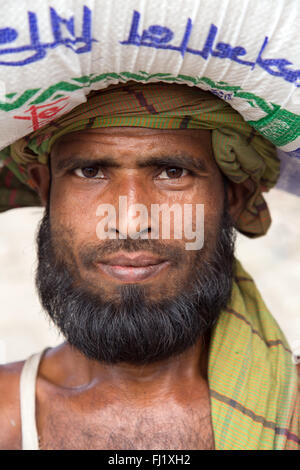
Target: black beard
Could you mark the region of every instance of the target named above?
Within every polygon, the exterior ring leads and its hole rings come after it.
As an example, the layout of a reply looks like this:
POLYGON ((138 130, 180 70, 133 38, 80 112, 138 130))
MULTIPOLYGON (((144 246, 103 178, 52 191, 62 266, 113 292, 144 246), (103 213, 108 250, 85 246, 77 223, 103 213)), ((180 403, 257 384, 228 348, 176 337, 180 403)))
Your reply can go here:
MULTIPOLYGON (((149 301, 142 285, 128 284, 119 288, 120 300, 106 301, 103 295, 93 292, 82 282, 80 287, 74 285, 74 280, 66 262, 57 259, 52 240, 48 207, 41 223, 37 239, 38 245, 38 267, 36 277, 36 284, 42 305, 68 342, 80 351, 88 358, 110 364, 114 364, 123 362, 136 365, 150 364, 179 354, 196 344, 198 340, 214 326, 222 309, 225 308, 230 298, 232 289, 235 233, 226 205, 218 231, 216 247, 209 261, 204 261, 200 249, 195 257, 195 264, 184 284, 185 288, 172 297, 166 298, 162 301, 149 301)), ((125 250, 127 245, 131 252, 133 244, 137 245, 136 249, 141 249, 147 246, 155 253, 156 241, 124 239, 112 241, 116 252, 121 248, 125 250)))

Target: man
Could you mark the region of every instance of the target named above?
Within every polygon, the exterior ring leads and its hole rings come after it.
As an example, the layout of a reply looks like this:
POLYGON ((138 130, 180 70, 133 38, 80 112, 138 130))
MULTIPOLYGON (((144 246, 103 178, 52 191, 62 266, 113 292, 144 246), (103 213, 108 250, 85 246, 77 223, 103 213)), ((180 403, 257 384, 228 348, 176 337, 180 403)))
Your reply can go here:
POLYGON ((36 279, 41 302, 51 318, 66 337, 66 342, 24 362, 3 366, 1 372, 0 443, 3 448, 81 449, 300 449, 298 398, 295 367, 286 340, 264 304, 251 278, 234 257, 234 227, 252 237, 265 233, 271 220, 261 192, 275 185, 279 170, 274 147, 246 124, 238 113, 210 93, 180 85, 127 83, 91 95, 85 104, 11 146, 11 161, 26 173, 46 209, 38 236, 38 267, 36 279), (181 216, 189 206, 184 226, 178 231, 178 220, 173 212, 169 238, 163 236, 164 217, 152 217, 152 208, 162 203, 181 210, 181 216), (191 233, 196 236, 203 230, 203 244, 196 249, 187 249, 191 233), (198 223, 196 208, 204 204, 204 225, 198 223), (104 234, 101 219, 114 208, 116 217, 107 217, 104 234), (134 206, 145 215, 138 219, 134 206))

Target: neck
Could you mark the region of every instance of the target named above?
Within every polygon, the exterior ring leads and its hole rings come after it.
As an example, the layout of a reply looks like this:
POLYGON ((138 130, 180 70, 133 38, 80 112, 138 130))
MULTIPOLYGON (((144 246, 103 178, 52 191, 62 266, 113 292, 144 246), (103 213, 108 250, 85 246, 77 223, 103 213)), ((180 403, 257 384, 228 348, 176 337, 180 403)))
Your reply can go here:
POLYGON ((64 373, 64 377, 72 377, 71 381, 64 385, 70 387, 94 387, 98 384, 102 387, 104 383, 108 384, 115 389, 126 392, 127 396, 130 394, 144 393, 146 385, 147 389, 147 394, 169 389, 172 390, 180 384, 185 387, 190 384, 196 381, 207 381, 207 375, 208 350, 209 342, 209 335, 200 338, 196 344, 179 355, 160 361, 151 364, 141 365, 135 365, 126 363, 110 364, 106 364, 86 358, 82 353, 75 349, 67 343, 63 344, 61 352, 64 357, 63 363, 72 369, 64 373))

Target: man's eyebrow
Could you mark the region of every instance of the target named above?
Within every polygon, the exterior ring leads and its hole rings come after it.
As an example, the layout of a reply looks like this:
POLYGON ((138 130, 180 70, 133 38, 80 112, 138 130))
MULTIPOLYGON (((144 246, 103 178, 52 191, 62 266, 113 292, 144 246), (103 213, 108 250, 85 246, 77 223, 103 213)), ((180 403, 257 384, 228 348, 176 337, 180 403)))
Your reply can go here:
POLYGON ((193 157, 189 155, 185 154, 177 154, 179 155, 150 157, 138 163, 137 166, 141 168, 152 166, 155 167, 171 166, 178 167, 183 167, 188 169, 193 170, 204 172, 208 172, 208 168, 206 163, 203 158, 197 157, 193 157))
MULTIPOLYGON (((203 172, 208 172, 208 168, 203 158, 195 157, 185 154, 177 154, 179 155, 163 156, 161 155, 148 157, 136 163, 137 168, 155 167, 159 168, 160 167, 172 166, 177 167, 183 167, 192 170, 203 172)), ((111 167, 114 168, 122 168, 121 164, 111 157, 108 156, 99 158, 86 157, 76 156, 72 155, 62 159, 55 163, 55 167, 57 171, 94 166, 105 168, 111 167)))
POLYGON ((98 158, 73 156, 72 155, 56 162, 54 166, 59 171, 63 170, 87 167, 91 166, 91 167, 95 166, 104 167, 113 167, 118 168, 122 166, 113 159, 114 158, 106 157, 98 158))

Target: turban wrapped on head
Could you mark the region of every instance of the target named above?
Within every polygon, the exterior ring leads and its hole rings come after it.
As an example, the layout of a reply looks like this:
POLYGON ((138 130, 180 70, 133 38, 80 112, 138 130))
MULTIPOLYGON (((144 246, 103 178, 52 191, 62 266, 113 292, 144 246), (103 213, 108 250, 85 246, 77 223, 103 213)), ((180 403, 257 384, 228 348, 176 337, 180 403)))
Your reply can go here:
POLYGON ((65 134, 90 128, 125 126, 142 127, 161 129, 208 129, 212 131, 212 144, 215 160, 221 171, 233 182, 245 185, 249 194, 247 203, 237 222, 237 229, 252 238, 266 233, 271 221, 270 215, 262 193, 274 186, 279 175, 279 162, 274 145, 268 141, 244 121, 243 117, 228 104, 211 93, 197 88, 184 85, 159 83, 145 84, 130 82, 125 84, 111 86, 103 90, 90 93, 86 102, 78 106, 70 112, 14 143, 5 151, 10 153, 9 158, 10 168, 22 182, 31 185, 26 169, 28 164, 37 161, 43 164, 47 164, 54 143, 65 134))

